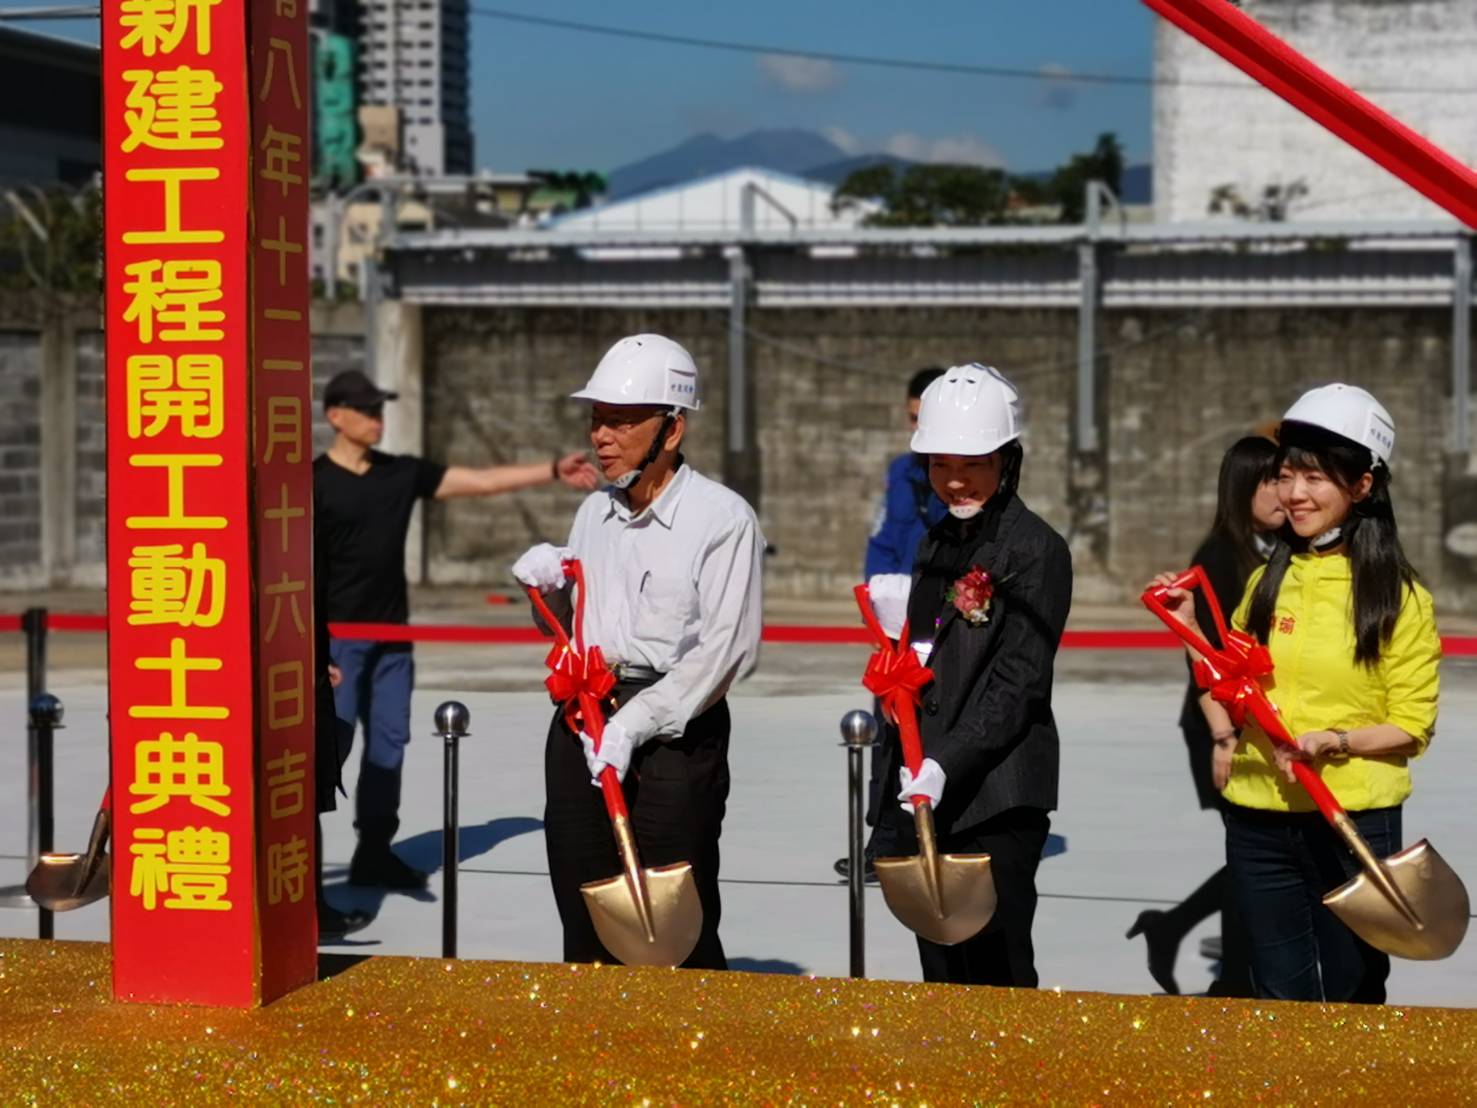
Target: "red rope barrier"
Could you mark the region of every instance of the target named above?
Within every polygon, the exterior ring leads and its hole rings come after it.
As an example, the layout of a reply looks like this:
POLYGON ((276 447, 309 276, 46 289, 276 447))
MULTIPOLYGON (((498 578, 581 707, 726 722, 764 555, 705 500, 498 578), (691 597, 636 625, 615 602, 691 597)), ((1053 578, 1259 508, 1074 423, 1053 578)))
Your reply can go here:
MULTIPOLYGON (((491 645, 518 645, 541 644, 550 641, 534 627, 497 627, 445 624, 329 623, 330 634, 339 639, 365 639, 388 642, 475 643, 491 645)), ((1062 636, 1061 649, 1068 650, 1138 651, 1180 649, 1179 641, 1170 632, 1132 629, 1128 630, 1069 630, 1062 636)), ((871 640, 865 627, 788 624, 766 624, 762 641, 773 644, 827 645, 868 645, 871 640)), ((106 633, 107 616, 67 613, 47 613, 48 629, 60 632, 106 633)), ((1477 636, 1443 636, 1442 650, 1446 657, 1477 657, 1477 636)), ((22 631, 20 615, 0 615, 0 633, 22 631)))
POLYGON ((107 617, 103 615, 91 615, 56 613, 48 613, 47 624, 49 630, 67 632, 96 632, 107 633, 107 617))

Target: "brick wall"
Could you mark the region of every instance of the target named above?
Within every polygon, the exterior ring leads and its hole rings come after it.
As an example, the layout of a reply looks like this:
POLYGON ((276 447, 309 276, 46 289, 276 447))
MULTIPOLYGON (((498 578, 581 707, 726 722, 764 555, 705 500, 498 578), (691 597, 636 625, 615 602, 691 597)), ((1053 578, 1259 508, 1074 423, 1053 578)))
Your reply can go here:
MULTIPOLYGON (((1100 325, 1105 449, 1100 463, 1072 455, 1070 430, 1077 319, 1071 310, 863 309, 752 312, 750 360, 756 383, 763 527, 777 551, 768 563, 768 587, 774 595, 842 595, 856 580, 886 461, 907 446, 903 388, 913 368, 973 359, 992 361, 1018 380, 1027 424, 1023 496, 1073 543, 1081 598, 1129 599, 1153 572, 1183 564, 1209 524, 1220 454, 1235 438, 1277 417, 1304 387, 1340 378, 1369 386, 1391 409, 1399 429, 1395 497, 1407 550, 1427 579, 1439 586, 1446 571, 1442 483, 1449 403, 1449 313, 1436 309, 1105 312, 1100 325), (1073 511, 1071 488, 1089 464, 1101 464, 1107 519, 1095 520, 1073 511), (1106 557, 1094 558, 1084 535, 1100 528, 1106 557)), ((438 309, 425 314, 426 453, 439 460, 478 464, 546 456, 559 445, 583 443, 582 410, 566 400, 614 337, 644 329, 663 331, 689 345, 704 375, 705 408, 693 429, 692 461, 720 477, 727 334, 723 312, 438 309)), ((428 565, 432 581, 504 583, 511 560, 531 542, 564 538, 578 498, 565 492, 535 491, 501 499, 433 505, 427 519, 428 565)), ((1448 606, 1466 606, 1466 586, 1444 598, 1448 606)))
POLYGON ((3 330, 0 334, 0 583, 28 585, 41 556, 39 401, 40 397, 40 349, 35 334, 3 330))
POLYGON ((100 332, 78 333, 76 341, 76 550, 79 580, 100 585, 105 581, 106 531, 106 452, 103 338, 100 332))

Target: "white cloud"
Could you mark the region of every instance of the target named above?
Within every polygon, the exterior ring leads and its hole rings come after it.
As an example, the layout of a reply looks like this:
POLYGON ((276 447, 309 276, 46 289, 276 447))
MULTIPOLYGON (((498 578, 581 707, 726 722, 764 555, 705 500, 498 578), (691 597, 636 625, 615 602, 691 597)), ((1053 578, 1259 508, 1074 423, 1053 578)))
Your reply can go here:
POLYGON ((1041 66, 1038 71, 1042 77, 1037 98, 1039 104, 1044 107, 1056 110, 1068 110, 1076 104, 1081 86, 1075 79, 1070 69, 1058 64, 1050 63, 1041 66))
POLYGON ((880 146, 883 151, 898 157, 920 162, 968 164, 1002 168, 1006 162, 998 150, 978 136, 967 134, 938 137, 923 136, 915 132, 898 132, 885 139, 880 146))
POLYGON ((949 136, 929 136, 914 132, 896 132, 879 141, 860 136, 842 126, 835 124, 822 128, 821 134, 848 156, 878 152, 917 162, 979 165, 989 167, 1004 167, 1005 160, 998 150, 980 137, 968 133, 949 136))
POLYGON ((851 132, 839 126, 833 125, 822 129, 823 136, 848 156, 854 155, 862 152, 866 146, 861 139, 851 132))
POLYGON ((818 93, 834 90, 842 84, 843 78, 840 69, 833 63, 827 60, 782 54, 762 54, 756 59, 759 70, 765 77, 787 91, 798 93, 818 93))

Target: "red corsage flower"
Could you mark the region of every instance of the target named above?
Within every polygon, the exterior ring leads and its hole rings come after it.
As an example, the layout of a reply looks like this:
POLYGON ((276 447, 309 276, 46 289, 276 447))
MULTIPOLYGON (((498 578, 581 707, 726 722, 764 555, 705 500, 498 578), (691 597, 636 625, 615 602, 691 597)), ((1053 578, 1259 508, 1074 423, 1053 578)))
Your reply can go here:
POLYGON ((976 564, 967 573, 952 584, 945 598, 971 625, 978 626, 988 623, 995 584, 991 574, 976 564))

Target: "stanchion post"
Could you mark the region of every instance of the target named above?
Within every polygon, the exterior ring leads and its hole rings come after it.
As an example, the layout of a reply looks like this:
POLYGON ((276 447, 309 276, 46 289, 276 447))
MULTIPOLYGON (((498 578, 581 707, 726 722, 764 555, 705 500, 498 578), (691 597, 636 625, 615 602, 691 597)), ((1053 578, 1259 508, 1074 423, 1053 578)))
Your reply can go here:
MULTIPOLYGON (((33 794, 34 804, 32 812, 36 854, 30 865, 33 871, 41 854, 51 853, 54 846, 54 731, 62 727, 63 705, 57 696, 43 692, 31 698, 28 711, 29 722, 28 731, 29 744, 32 755, 33 794)), ((41 940, 54 938, 53 912, 43 907, 38 911, 38 936, 41 940)))
POLYGON ((27 774, 27 871, 34 869, 44 848, 40 842, 40 777, 38 736, 33 722, 29 717, 30 707, 46 688, 47 644, 47 610, 43 608, 30 608, 23 613, 21 623, 26 642, 26 658, 28 723, 27 774))
POLYGON ((457 958, 458 886, 459 846, 458 817, 459 741, 468 734, 469 711, 461 702, 447 701, 438 706, 435 713, 436 732, 444 741, 443 825, 443 857, 442 862, 443 886, 442 957, 457 958))
POLYGON ((877 730, 876 719, 865 710, 852 710, 844 716, 840 725, 843 743, 848 753, 848 814, 850 958, 850 976, 857 979, 865 977, 865 921, 864 904, 865 882, 864 838, 865 818, 864 752, 873 745, 877 730))

